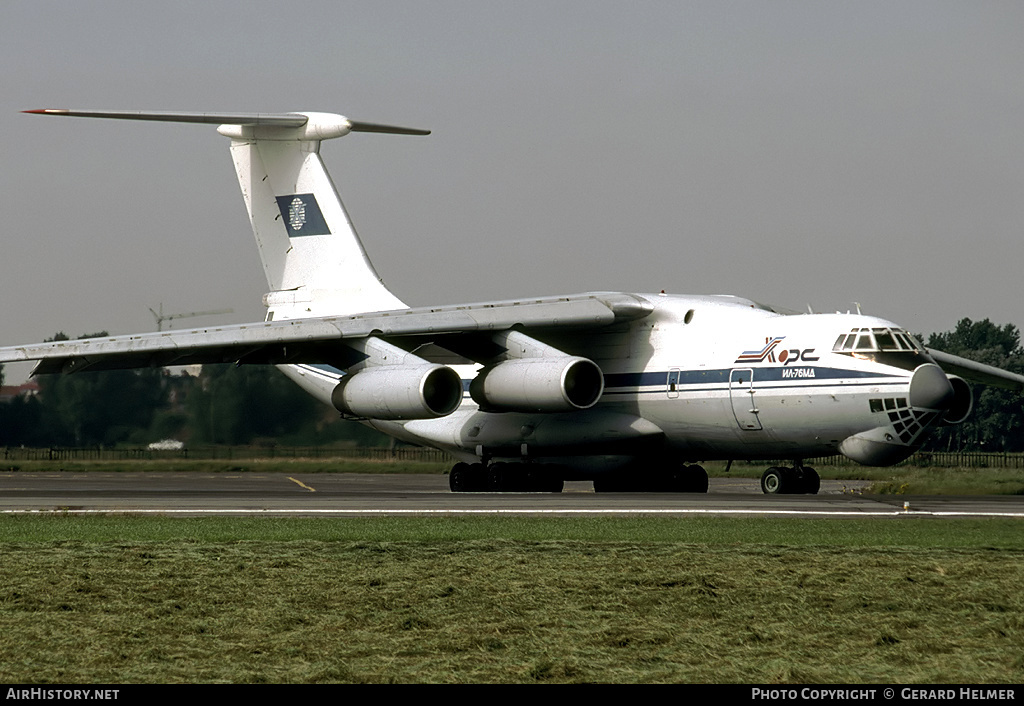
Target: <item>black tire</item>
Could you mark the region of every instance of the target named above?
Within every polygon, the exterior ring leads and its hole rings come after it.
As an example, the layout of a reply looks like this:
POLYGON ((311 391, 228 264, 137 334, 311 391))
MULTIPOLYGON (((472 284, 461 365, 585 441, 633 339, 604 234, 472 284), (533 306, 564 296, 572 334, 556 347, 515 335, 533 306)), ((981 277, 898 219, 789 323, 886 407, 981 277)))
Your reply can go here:
POLYGON ((459 462, 453 466, 449 474, 449 485, 451 492, 466 492, 471 490, 471 475, 468 463, 459 462))
POLYGON ((506 490, 508 485, 507 472, 507 463, 492 463, 486 467, 486 490, 496 492, 500 492, 506 490))
POLYGON ((820 476, 812 467, 802 467, 803 476, 802 481, 803 493, 817 495, 820 489, 820 476))
POLYGON ((687 477, 687 489, 683 492, 698 493, 708 493, 709 481, 707 472, 702 466, 696 465, 690 465, 686 467, 687 477))
POLYGON ((468 489, 471 491, 481 491, 486 490, 487 478, 486 467, 481 463, 469 464, 467 471, 468 479, 468 489))
POLYGON ((761 489, 764 494, 781 494, 788 493, 791 485, 791 478, 790 474, 786 473, 787 469, 778 467, 771 467, 764 472, 761 478, 761 489))
POLYGON ((684 465, 670 476, 663 486, 656 489, 666 492, 689 493, 706 493, 708 489, 708 477, 705 469, 698 465, 684 465))

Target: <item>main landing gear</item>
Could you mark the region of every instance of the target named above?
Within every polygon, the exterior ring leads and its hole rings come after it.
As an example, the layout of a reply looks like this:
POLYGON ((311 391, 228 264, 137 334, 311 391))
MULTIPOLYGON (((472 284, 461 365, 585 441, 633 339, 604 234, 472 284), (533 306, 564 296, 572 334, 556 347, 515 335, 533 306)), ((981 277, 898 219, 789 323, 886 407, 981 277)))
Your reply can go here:
POLYGON ((763 474, 760 481, 763 494, 817 494, 820 487, 820 478, 817 472, 812 468, 798 463, 793 467, 770 467, 763 474))
POLYGON ((449 476, 449 485, 452 492, 496 492, 505 491, 561 493, 564 484, 559 467, 547 464, 507 463, 498 462, 485 465, 481 463, 468 464, 460 461, 451 470, 449 476))

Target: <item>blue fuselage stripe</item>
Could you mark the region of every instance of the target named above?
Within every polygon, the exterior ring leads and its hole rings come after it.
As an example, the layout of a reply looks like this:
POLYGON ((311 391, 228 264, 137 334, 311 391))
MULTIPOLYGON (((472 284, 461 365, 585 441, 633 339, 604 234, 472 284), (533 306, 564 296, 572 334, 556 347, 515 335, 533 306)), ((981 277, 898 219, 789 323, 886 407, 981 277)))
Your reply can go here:
MULTIPOLYGON (((736 368, 709 370, 682 370, 605 374, 605 385, 609 388, 666 386, 670 381, 682 386, 702 384, 721 384, 729 382, 731 374, 736 368)), ((740 368, 746 370, 753 370, 753 383, 799 380, 848 380, 881 379, 887 382, 903 381, 905 377, 862 371, 811 366, 791 366, 793 367, 740 368)))

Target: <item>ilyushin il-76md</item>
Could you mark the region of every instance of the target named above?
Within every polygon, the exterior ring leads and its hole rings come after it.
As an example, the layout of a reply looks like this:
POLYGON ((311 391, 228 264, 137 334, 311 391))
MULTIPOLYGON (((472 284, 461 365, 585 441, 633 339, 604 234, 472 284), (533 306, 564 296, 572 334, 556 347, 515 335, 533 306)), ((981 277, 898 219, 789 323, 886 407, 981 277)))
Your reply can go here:
POLYGON ((565 480, 592 480, 596 491, 707 492, 708 476, 699 463, 712 460, 778 460, 760 479, 764 493, 817 493, 820 476, 803 460, 840 454, 864 465, 893 465, 915 452, 938 425, 962 423, 973 407, 969 381, 1024 391, 1024 376, 927 348, 897 323, 858 313, 794 314, 736 296, 601 292, 429 307, 408 307, 385 286, 368 258, 319 153, 321 141, 356 133, 427 135, 430 131, 360 122, 329 113, 237 114, 34 110, 45 115, 212 124, 230 143, 230 150, 268 284, 265 321, 248 324, 0 348, 0 362, 37 360, 36 374, 229 362, 275 366, 310 394, 351 418, 405 442, 445 450, 457 460, 448 475, 452 491, 561 491, 565 480))

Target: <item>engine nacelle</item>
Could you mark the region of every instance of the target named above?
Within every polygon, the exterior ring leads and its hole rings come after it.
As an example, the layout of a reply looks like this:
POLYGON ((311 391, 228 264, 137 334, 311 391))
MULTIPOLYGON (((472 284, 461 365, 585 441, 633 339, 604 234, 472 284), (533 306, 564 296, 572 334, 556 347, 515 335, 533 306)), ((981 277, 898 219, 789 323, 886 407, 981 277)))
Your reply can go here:
POLYGON ((942 423, 948 425, 956 425, 964 422, 969 416, 973 408, 973 394, 968 382, 957 376, 950 375, 947 376, 954 391, 954 398, 951 406, 944 415, 942 419, 942 423))
POLYGON ((600 367, 588 359, 571 356, 550 358, 527 358, 507 360, 481 371, 470 385, 470 394, 482 409, 489 411, 528 412, 566 412, 590 408, 600 399, 604 388, 604 378, 600 367))
POLYGON ((463 396, 463 388, 460 376, 451 368, 441 365, 427 364, 412 366, 386 366, 370 367, 344 377, 334 389, 331 398, 333 405, 342 413, 371 419, 392 420, 431 419, 445 416, 453 412, 460 404, 463 396))

